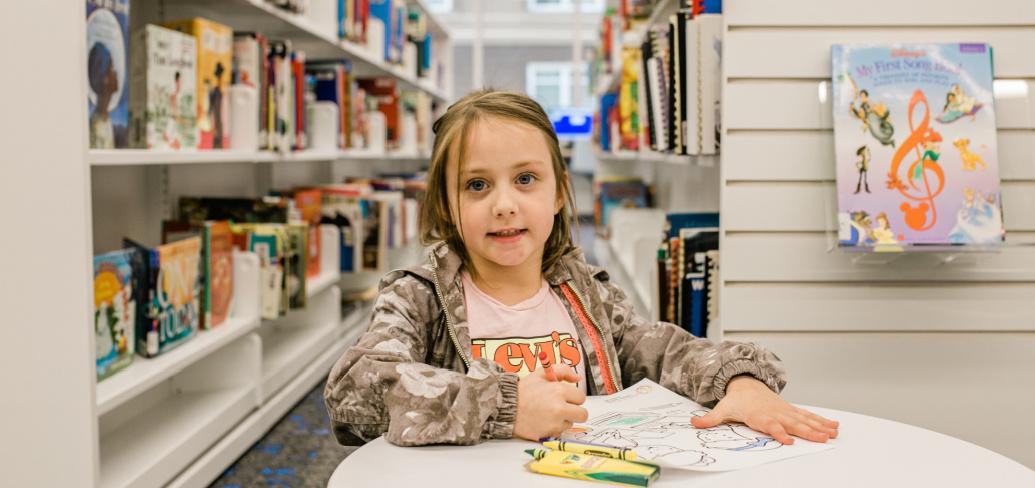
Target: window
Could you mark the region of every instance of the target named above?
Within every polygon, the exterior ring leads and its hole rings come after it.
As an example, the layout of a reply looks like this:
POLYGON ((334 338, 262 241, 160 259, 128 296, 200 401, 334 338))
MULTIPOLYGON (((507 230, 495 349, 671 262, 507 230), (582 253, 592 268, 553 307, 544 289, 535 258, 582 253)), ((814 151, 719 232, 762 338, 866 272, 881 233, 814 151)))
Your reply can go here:
MULTIPOLYGON (((560 108, 568 108, 573 106, 572 89, 572 62, 531 62, 526 65, 526 89, 529 95, 542 105, 547 112, 560 108)), ((580 108, 587 108, 593 105, 593 95, 588 85, 588 63, 584 63, 579 82, 579 88, 581 92, 581 99, 580 108)))
MULTIPOLYGON (((538 13, 570 13, 574 12, 574 2, 580 0, 527 0, 527 8, 529 12, 538 13)), ((604 12, 605 0, 582 0, 581 9, 582 13, 600 13, 604 12)))
POLYGON ((437 14, 444 14, 451 13, 453 9, 453 0, 424 0, 424 3, 427 7, 430 12, 437 14))

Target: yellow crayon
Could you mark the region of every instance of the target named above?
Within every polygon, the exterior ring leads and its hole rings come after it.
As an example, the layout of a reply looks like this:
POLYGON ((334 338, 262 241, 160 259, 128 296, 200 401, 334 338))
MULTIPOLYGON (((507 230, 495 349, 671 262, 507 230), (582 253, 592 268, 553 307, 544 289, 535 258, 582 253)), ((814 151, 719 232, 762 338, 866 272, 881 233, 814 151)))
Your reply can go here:
POLYGON ((552 449, 573 453, 585 454, 614 459, 628 460, 632 461, 637 459, 637 455, 633 450, 597 444, 558 440, 544 442, 543 446, 552 449))
POLYGON ((539 448, 525 450, 536 459, 527 464, 528 469, 537 473, 583 480, 605 482, 617 484, 646 487, 652 481, 660 477, 660 466, 637 461, 627 461, 539 448))

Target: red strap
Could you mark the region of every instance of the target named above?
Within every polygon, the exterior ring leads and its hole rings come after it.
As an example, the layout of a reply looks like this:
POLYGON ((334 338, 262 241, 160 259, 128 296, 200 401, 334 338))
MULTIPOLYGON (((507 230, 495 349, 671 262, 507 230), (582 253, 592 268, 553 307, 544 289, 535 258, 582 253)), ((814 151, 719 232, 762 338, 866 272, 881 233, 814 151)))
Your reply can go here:
POLYGON ((582 307, 579 301, 567 284, 561 284, 560 287, 566 298, 572 306, 576 313, 581 325, 589 337, 594 347, 595 354, 601 367, 601 373, 603 377, 605 390, 608 395, 616 393, 618 390, 611 375, 611 370, 605 349, 600 336, 590 320, 586 312, 582 307))

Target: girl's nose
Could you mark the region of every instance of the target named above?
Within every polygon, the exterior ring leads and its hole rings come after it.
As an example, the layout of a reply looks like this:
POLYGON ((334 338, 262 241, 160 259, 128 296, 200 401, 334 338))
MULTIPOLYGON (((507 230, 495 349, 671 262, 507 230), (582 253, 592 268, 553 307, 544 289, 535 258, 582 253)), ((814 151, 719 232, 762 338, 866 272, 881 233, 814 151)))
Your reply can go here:
POLYGON ((517 208, 515 203, 506 190, 500 191, 494 205, 494 213, 496 217, 503 217, 516 214, 516 210, 517 208))

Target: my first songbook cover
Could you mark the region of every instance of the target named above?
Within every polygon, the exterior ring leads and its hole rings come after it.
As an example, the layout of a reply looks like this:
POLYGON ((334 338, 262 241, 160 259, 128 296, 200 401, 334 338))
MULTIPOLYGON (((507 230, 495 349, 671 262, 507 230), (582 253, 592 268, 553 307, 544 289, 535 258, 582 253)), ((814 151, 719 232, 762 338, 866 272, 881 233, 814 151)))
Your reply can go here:
POLYGON ((1004 238, 1000 197, 993 90, 991 46, 979 43, 938 43, 934 44, 832 45, 833 117, 835 136, 839 247, 885 251, 917 249, 922 246, 999 245, 1004 238))

